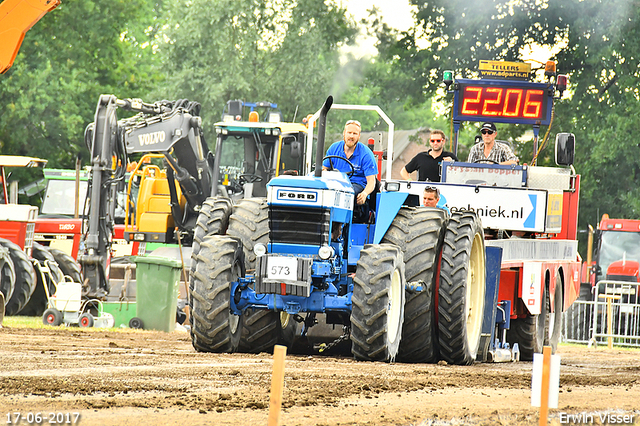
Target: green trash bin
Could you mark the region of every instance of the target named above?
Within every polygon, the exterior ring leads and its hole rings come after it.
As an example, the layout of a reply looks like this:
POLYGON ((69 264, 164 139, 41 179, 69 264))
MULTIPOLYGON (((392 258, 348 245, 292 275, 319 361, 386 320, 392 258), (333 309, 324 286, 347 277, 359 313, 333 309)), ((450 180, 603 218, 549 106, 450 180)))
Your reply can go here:
POLYGON ((122 326, 128 327, 131 319, 137 316, 137 310, 135 301, 128 301, 124 301, 110 302, 102 302, 102 307, 104 312, 109 313, 114 317, 114 327, 118 328, 122 326))
POLYGON ((136 300, 137 316, 142 322, 142 328, 169 332, 175 329, 177 305, 180 277, 182 266, 181 262, 171 258, 155 256, 137 256, 133 258, 136 265, 136 300))

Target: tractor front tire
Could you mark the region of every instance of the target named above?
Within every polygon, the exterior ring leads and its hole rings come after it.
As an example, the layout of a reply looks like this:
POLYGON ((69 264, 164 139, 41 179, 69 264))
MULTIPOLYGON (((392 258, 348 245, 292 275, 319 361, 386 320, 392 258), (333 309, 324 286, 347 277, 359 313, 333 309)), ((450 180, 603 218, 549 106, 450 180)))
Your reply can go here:
POLYGON ((191 331, 192 343, 195 349, 200 352, 234 352, 238 350, 242 328, 242 316, 233 314, 230 309, 231 293, 231 283, 236 281, 245 275, 244 257, 242 245, 238 240, 228 236, 218 235, 206 236, 200 246, 200 250, 194 257, 196 266, 192 281, 194 285, 190 293, 191 319, 191 331))
POLYGON ((11 258, 8 251, 7 252, 4 261, 0 270, 0 291, 4 297, 4 301, 0 307, 4 313, 4 308, 12 296, 14 291, 16 279, 15 267, 11 258))
POLYGON ((6 304, 5 309, 5 315, 10 316, 18 314, 25 306, 28 302, 35 289, 36 283, 36 273, 32 264, 24 251, 16 244, 8 240, 0 239, 0 244, 9 250, 10 256, 15 268, 15 283, 13 295, 6 304))
POLYGON ((405 264, 405 275, 407 283, 422 281, 421 290, 407 289, 405 293, 405 302, 402 338, 398 354, 398 361, 405 362, 430 363, 438 361, 438 346, 435 316, 435 294, 434 289, 436 284, 437 266, 442 246, 446 216, 444 210, 426 207, 402 207, 395 218, 381 242, 394 244, 402 251, 405 264))
POLYGON ((76 260, 65 252, 59 249, 49 248, 50 253, 52 254, 55 260, 58 265, 60 270, 64 276, 68 276, 76 283, 82 283, 82 276, 80 266, 76 260))
POLYGON ((468 365, 474 362, 479 347, 485 300, 485 255, 483 230, 480 220, 475 213, 452 213, 446 230, 442 254, 438 296, 438 318, 440 353, 441 358, 451 364, 468 365))
POLYGON ((373 244, 364 246, 360 253, 354 280, 354 288, 352 297, 351 330, 352 352, 357 360, 393 362, 398 352, 400 342, 402 335, 402 327, 404 315, 405 293, 405 283, 403 255, 399 248, 390 244, 373 244))

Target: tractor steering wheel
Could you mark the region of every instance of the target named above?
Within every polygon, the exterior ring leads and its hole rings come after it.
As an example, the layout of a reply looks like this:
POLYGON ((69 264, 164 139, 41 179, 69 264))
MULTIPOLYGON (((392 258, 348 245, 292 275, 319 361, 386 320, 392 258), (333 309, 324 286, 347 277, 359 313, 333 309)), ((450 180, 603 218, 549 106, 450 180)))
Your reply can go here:
POLYGON ((346 173, 350 178, 355 172, 355 166, 347 159, 343 157, 336 155, 328 155, 330 156, 325 156, 322 161, 324 162, 325 158, 330 160, 330 166, 329 170, 333 170, 333 164, 330 159, 332 158, 336 158, 346 162, 350 167, 351 171, 346 173))
POLYGON ((238 180, 241 185, 245 183, 252 183, 261 182, 263 179, 263 177, 257 174, 252 174, 249 173, 245 174, 241 174, 238 176, 238 180))

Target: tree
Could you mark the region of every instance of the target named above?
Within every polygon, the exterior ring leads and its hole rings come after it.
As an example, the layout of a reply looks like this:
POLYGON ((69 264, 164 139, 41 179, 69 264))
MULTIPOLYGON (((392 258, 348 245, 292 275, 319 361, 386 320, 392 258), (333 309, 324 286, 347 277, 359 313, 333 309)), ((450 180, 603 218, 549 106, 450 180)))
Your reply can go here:
POLYGON ((206 134, 213 134, 213 123, 218 120, 226 102, 231 99, 241 99, 248 102, 267 101, 277 103, 288 121, 299 121, 308 114, 317 111, 331 91, 332 83, 339 65, 338 47, 352 40, 356 33, 355 24, 346 18, 344 8, 337 6, 336 1, 292 0, 275 0, 265 2, 261 0, 194 0, 180 6, 180 2, 174 2, 170 28, 166 33, 168 43, 162 48, 167 82, 161 90, 177 97, 185 97, 203 104, 203 120, 206 134))
POLYGON ((49 167, 72 167, 78 153, 86 159, 90 155, 83 141, 84 129, 93 119, 98 98, 101 93, 113 93, 121 97, 141 97, 157 80, 153 68, 154 56, 149 45, 154 42, 156 19, 154 19, 162 5, 151 0, 119 0, 104 2, 79 0, 72 2, 65 2, 38 22, 27 34, 12 69, 0 78, 0 101, 3 111, 0 121, 0 147, 2 153, 38 156, 49 160, 49 167))
MULTIPOLYGON (((582 175, 582 183, 580 223, 582 227, 599 220, 598 216, 606 211, 612 216, 640 217, 638 146, 633 130, 637 128, 640 105, 637 83, 640 72, 640 3, 636 0, 597 0, 586 2, 578 0, 555 2, 488 0, 467 1, 459 0, 438 1, 410 0, 418 8, 414 27, 409 31, 398 33, 381 26, 377 27, 381 60, 391 61, 398 72, 414 76, 401 95, 416 99, 434 97, 444 69, 454 70, 456 76, 473 77, 479 59, 506 60, 523 60, 523 48, 536 44, 560 49, 555 57, 559 71, 570 75, 570 97, 557 103, 551 137, 560 130, 575 132, 577 141, 576 168, 582 175)), ((508 130, 515 136, 522 131, 513 128, 508 130)), ((544 156, 549 162, 551 155, 545 151, 544 156)), ((541 136, 548 129, 541 128, 541 136)))

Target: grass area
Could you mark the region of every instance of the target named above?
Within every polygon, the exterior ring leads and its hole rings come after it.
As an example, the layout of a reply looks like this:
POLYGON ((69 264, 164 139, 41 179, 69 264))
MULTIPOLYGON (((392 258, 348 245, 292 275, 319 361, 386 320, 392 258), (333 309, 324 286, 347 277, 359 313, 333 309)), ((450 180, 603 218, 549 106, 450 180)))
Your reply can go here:
MULTIPOLYGON (((44 329, 65 328, 70 328, 70 327, 78 329, 78 325, 72 325, 66 326, 64 325, 56 327, 49 325, 45 325, 41 316, 37 317, 13 316, 4 317, 2 324, 3 327, 12 328, 44 329)), ((88 332, 106 331, 105 330, 120 332, 124 330, 131 331, 134 329, 126 328, 119 328, 115 327, 111 328, 104 328, 86 327, 81 329, 88 332)), ((140 332, 144 330, 136 330, 140 332)))
POLYGON ((44 328, 48 327, 43 324, 42 317, 8 316, 10 317, 4 317, 2 324, 4 326, 14 328, 44 328))
MULTIPOLYGON (((602 343, 598 343, 597 348, 588 348, 587 344, 578 343, 570 342, 572 343, 566 342, 560 342, 558 347, 569 347, 590 349, 607 349, 607 342, 602 343)), ((617 345, 614 340, 614 349, 618 350, 633 351, 640 352, 640 347, 617 345)))

